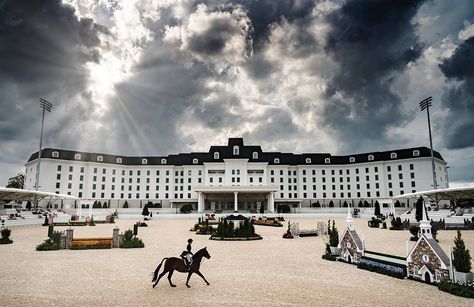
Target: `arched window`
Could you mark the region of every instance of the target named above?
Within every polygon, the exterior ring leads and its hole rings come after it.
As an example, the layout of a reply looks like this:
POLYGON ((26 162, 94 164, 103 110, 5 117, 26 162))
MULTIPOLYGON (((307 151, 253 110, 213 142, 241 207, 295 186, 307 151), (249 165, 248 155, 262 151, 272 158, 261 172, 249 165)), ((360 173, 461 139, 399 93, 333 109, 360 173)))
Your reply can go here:
POLYGON ((439 270, 435 270, 435 279, 437 282, 441 282, 442 280, 442 275, 440 271, 439 270))
POLYGON ((355 158, 354 157, 350 157, 349 160, 350 163, 354 163, 355 162, 355 158))
POLYGON ((103 156, 97 156, 97 161, 99 162, 103 162, 103 156))
POLYGON ((274 164, 279 164, 280 163, 280 159, 279 158, 275 158, 274 160, 274 164))
POLYGON ((220 158, 220 156, 219 152, 214 152, 214 159, 216 159, 216 160, 220 158))
POLYGON ((392 158, 390 159, 396 159, 397 157, 397 153, 391 153, 390 157, 392 158))
POLYGON ((167 160, 163 158, 162 160, 161 158, 161 164, 167 164, 167 160))
POLYGON ((306 158, 305 161, 306 164, 311 164, 311 158, 306 158))
POLYGON ((148 162, 148 160, 146 159, 142 159, 142 164, 147 164, 148 162))
POLYGON ((81 154, 75 154, 74 157, 75 160, 81 160, 81 154))
POLYGON ((328 164, 331 162, 330 159, 331 158, 325 158, 325 163, 328 164))
POLYGON ((414 276, 418 276, 419 275, 419 271, 418 266, 414 266, 413 269, 413 274, 414 276))
POLYGON ((416 156, 420 156, 420 151, 418 150, 414 150, 413 152, 413 156, 418 157, 416 156))
POLYGON ((116 159, 116 163, 117 163, 121 164, 122 162, 122 158, 118 158, 116 159))
POLYGON ((236 144, 233 148, 233 155, 239 155, 239 146, 237 145, 236 144))
POLYGON ((198 164, 198 159, 196 158, 193 159, 193 164, 198 164))
POLYGON ((53 151, 52 153, 52 157, 55 158, 59 158, 59 152, 57 151, 53 151))
POLYGON ((373 161, 374 160, 374 156, 373 155, 369 155, 368 157, 368 161, 373 161))
POLYGON ((258 152, 253 152, 252 157, 254 159, 258 159, 258 152))

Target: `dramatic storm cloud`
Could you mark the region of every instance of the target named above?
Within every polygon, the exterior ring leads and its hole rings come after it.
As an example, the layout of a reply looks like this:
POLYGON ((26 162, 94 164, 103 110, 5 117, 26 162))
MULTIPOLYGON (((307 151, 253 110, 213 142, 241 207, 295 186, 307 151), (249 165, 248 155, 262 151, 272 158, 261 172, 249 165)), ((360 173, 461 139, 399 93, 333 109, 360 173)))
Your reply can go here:
POLYGON ((446 131, 445 138, 446 145, 450 148, 462 148, 474 146, 474 108, 474 35, 462 43, 458 46, 451 57, 446 59, 439 65, 442 71, 450 82, 446 87, 445 93, 443 97, 443 104, 447 111, 448 115, 446 119, 444 130, 446 131))
POLYGON ((156 155, 192 151, 207 151, 210 145, 225 144, 227 137, 244 137, 247 144, 260 144, 266 150, 294 152, 327 152, 343 154, 427 145, 426 117, 418 108, 417 103, 428 96, 435 98, 432 110, 434 144, 450 165, 450 180, 473 182, 472 162, 465 162, 459 157, 474 157, 473 130, 473 67, 474 3, 469 0, 458 1, 454 6, 447 1, 329 0, 206 0, 198 1, 176 0, 160 1, 50 0, 44 1, 0 0, 0 89, 2 93, 0 120, 0 169, 0 186, 21 169, 28 156, 37 149, 41 119, 38 103, 39 97, 49 99, 54 105, 46 120, 44 146, 77 150, 134 155, 156 155))

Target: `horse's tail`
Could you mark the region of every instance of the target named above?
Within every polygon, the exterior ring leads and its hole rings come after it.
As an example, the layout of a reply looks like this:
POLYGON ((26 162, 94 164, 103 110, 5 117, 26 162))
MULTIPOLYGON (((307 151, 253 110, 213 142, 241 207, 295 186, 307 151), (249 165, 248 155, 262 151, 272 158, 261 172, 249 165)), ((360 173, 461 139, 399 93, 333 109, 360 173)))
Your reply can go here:
POLYGON ((154 272, 153 278, 152 282, 155 282, 158 276, 158 273, 161 268, 162 264, 163 264, 164 260, 169 259, 165 257, 164 259, 163 257, 163 259, 154 272))

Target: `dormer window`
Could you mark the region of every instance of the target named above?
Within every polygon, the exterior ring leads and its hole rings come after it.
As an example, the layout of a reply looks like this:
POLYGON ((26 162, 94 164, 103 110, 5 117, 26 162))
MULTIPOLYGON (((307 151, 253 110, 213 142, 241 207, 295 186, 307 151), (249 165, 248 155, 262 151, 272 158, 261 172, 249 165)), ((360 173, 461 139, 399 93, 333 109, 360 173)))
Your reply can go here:
POLYGON ((161 158, 161 164, 167 164, 167 160, 163 158, 162 160, 161 158))
POLYGON ((354 157, 350 157, 349 160, 350 163, 355 163, 355 158, 354 157))
POLYGON ((239 146, 237 145, 236 144, 233 148, 233 155, 239 155, 239 146))
POLYGON ((275 158, 274 160, 274 164, 279 164, 280 163, 280 159, 279 158, 275 158))
POLYGON ((122 158, 118 158, 116 159, 116 163, 117 163, 121 164, 122 162, 122 158))
POLYGON ((192 164, 198 164, 198 159, 196 158, 194 158, 192 162, 194 163, 192 164))
POLYGON ((142 163, 141 161, 142 164, 147 164, 148 162, 148 160, 146 159, 142 159, 142 163))
POLYGON ((396 159, 397 157, 397 153, 391 153, 390 155, 391 159, 396 159))
POLYGON ((331 158, 325 158, 325 160, 324 160, 326 164, 329 164, 331 162, 330 159, 331 158))
POLYGON ((420 156, 420 151, 418 150, 414 150, 413 152, 413 156, 416 157, 420 156))
POLYGON ((99 162, 103 162, 103 156, 97 156, 97 161, 99 162))
POLYGON ((253 152, 252 157, 254 159, 258 159, 258 152, 253 152))
POLYGON ((306 164, 311 164, 311 158, 306 158, 305 161, 306 164))
POLYGON ((374 156, 372 155, 368 155, 368 161, 373 161, 374 160, 374 156))
POLYGON ((214 152, 214 159, 218 160, 220 157, 220 156, 219 152, 214 152))
POLYGON ((74 157, 75 160, 81 160, 81 154, 75 154, 74 157))
POLYGON ((53 151, 52 153, 52 157, 55 158, 59 158, 59 152, 57 151, 53 151))

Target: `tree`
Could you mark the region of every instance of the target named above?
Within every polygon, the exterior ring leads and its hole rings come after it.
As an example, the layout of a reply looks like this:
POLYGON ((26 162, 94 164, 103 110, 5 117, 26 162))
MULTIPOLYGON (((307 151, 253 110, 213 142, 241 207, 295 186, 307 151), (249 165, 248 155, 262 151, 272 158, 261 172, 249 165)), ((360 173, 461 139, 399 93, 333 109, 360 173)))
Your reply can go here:
POLYGON ((28 210, 31 210, 32 206, 32 205, 31 201, 27 201, 26 207, 24 207, 28 210))
POLYGON ((455 236, 454 242, 455 246, 453 248, 453 267, 454 265, 456 271, 458 272, 469 273, 471 269, 471 257, 470 252, 467 248, 466 250, 465 244, 461 236, 461 233, 458 229, 457 234, 456 238, 455 236))
POLYGON ((11 188, 24 189, 25 177, 25 175, 21 172, 19 172, 16 176, 9 178, 6 188, 11 188))
POLYGON ((339 239, 337 227, 336 229, 335 225, 335 221, 333 220, 332 224, 332 228, 330 229, 329 238, 329 242, 330 246, 337 247, 339 243, 339 239))
POLYGON ((123 208, 128 208, 128 203, 126 200, 124 204, 123 203, 123 208))
POLYGON ((329 203, 328 207, 332 207, 330 208, 334 207, 334 202, 331 200, 329 203))
POLYGON ((375 204, 374 215, 378 217, 381 215, 380 209, 380 205, 378 201, 376 201, 375 204))
POLYGON ((264 205, 262 202, 260 209, 260 213, 263 214, 264 212, 264 205))
POLYGON ((107 201, 104 201, 104 203, 102 207, 103 208, 108 208, 107 203, 107 201))
POLYGON ((142 214, 144 217, 144 218, 148 216, 149 216, 150 213, 148 209, 148 204, 145 204, 144 208, 143 206, 142 214))
POLYGON ((347 201, 344 201, 343 206, 345 208, 349 207, 348 206, 348 205, 347 201))
POLYGON ((420 197, 417 201, 415 207, 416 207, 415 216, 416 220, 418 221, 422 220, 423 202, 423 198, 421 195, 420 197))

